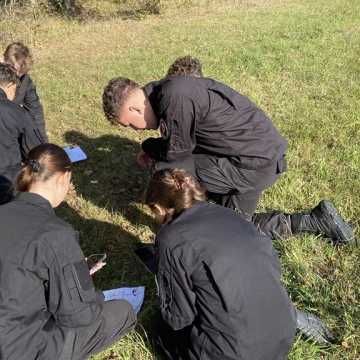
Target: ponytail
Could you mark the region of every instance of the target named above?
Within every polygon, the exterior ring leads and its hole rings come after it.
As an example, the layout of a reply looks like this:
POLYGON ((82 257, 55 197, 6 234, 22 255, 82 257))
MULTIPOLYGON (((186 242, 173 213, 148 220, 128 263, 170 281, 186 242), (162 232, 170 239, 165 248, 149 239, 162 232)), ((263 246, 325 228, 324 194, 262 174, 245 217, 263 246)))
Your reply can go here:
POLYGON ((156 172, 153 176, 148 187, 146 198, 146 204, 152 208, 156 205, 160 205, 164 209, 168 211, 167 218, 172 218, 177 216, 186 209, 190 208, 198 201, 206 201, 206 193, 205 191, 194 177, 185 171, 180 169, 167 169, 156 172))
POLYGON ((65 151, 60 147, 54 144, 43 144, 34 148, 29 152, 28 157, 17 178, 16 189, 21 192, 28 192, 33 182, 42 181, 44 182, 51 178, 55 173, 71 171, 71 162, 65 151))

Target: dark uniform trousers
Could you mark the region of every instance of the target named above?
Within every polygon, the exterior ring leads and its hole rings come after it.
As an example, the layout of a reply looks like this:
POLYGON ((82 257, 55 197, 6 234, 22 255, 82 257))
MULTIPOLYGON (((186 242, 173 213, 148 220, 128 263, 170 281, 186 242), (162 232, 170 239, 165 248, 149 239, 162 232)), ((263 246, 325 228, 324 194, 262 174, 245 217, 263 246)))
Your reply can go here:
MULTIPOLYGON (((258 169, 249 169, 240 167, 236 158, 226 157, 218 157, 213 155, 201 154, 193 154, 192 158, 187 158, 171 162, 157 162, 155 170, 167 168, 181 168, 196 176, 199 181, 207 190, 209 199, 220 205, 230 208, 239 212, 248 220, 251 221, 263 191, 275 183, 281 173, 285 172, 287 167, 285 156, 266 167, 258 169)), ((267 225, 261 215, 261 225, 267 225)), ((270 233, 267 228, 266 234, 270 233)), ((276 223, 273 220, 272 224, 276 223)))
POLYGON ((265 168, 257 169, 248 169, 237 166, 236 159, 226 157, 218 157, 210 155, 196 154, 194 157, 196 174, 199 180, 208 191, 210 199, 221 205, 241 212, 247 220, 251 220, 263 191, 275 183, 281 173, 286 170, 286 159, 282 158, 265 168))
POLYGON ((89 326, 76 328, 77 329, 68 329, 65 341, 64 348, 59 360, 83 360, 103 350, 119 339, 133 328, 136 323, 136 318, 131 306, 128 302, 121 300, 114 300, 112 301, 104 302, 103 307, 102 315, 99 319, 89 326))

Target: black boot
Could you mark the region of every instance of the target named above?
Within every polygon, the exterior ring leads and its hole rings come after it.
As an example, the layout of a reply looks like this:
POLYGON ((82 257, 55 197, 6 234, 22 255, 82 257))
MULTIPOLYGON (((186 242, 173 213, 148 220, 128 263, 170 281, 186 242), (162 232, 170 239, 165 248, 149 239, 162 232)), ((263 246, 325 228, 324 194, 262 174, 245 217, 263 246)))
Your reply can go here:
POLYGON ((297 330, 299 333, 307 338, 311 339, 321 345, 328 345, 335 342, 335 338, 331 332, 326 326, 318 317, 313 314, 304 312, 296 309, 297 330))
POLYGON ((295 214, 291 215, 291 227, 294 234, 302 232, 306 232, 318 235, 322 235, 333 240, 334 242, 345 243, 354 243, 356 242, 352 227, 348 223, 344 221, 330 201, 323 200, 308 214, 295 214))

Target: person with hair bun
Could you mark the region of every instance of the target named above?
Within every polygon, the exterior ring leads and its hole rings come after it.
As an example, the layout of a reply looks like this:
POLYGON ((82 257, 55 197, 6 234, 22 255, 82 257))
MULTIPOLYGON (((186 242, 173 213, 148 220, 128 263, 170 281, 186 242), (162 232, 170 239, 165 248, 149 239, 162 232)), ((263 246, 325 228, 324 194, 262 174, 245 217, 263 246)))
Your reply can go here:
POLYGON ((157 325, 158 336, 157 343, 168 359, 213 360, 236 360, 240 359, 263 360, 279 360, 287 358, 296 329, 304 336, 325 346, 334 340, 333 335, 326 326, 316 315, 295 309, 281 283, 280 265, 270 238, 260 233, 253 224, 241 218, 231 210, 218 205, 206 202, 205 191, 197 181, 186 171, 178 169, 167 169, 155 172, 149 184, 146 196, 146 203, 162 226, 155 240, 156 275, 160 300, 161 320, 157 325))
POLYGON ((104 302, 102 294, 95 291, 88 266, 79 245, 76 231, 68 224, 57 217, 53 209, 59 205, 65 198, 69 189, 71 177, 71 162, 64 150, 55 144, 42 144, 31 150, 17 180, 18 194, 14 200, 0 207, 1 248, 0 261, 0 358, 8 360, 69 360, 86 359, 91 355, 102 350, 133 328, 136 322, 136 317, 130 304, 125 301, 119 300, 104 302))
POLYGON ((33 65, 33 57, 28 47, 21 42, 14 42, 8 45, 3 55, 4 58, 4 62, 10 64, 15 70, 19 78, 19 83, 16 90, 16 95, 14 101, 17 104, 21 106, 29 112, 34 123, 45 143, 49 140, 46 133, 44 116, 43 107, 38 96, 35 85, 28 73, 31 69, 33 65))
POLYGON ((231 210, 224 207, 206 202, 205 191, 193 177, 183 170, 170 169, 156 172, 151 180, 147 191, 146 202, 162 226, 156 238, 157 280, 159 290, 161 315, 166 324, 159 326, 159 344, 169 359, 236 360, 240 359, 263 360, 275 360, 286 359, 292 343, 296 327, 296 318, 295 311, 287 294, 280 281, 280 267, 278 259, 273 249, 271 240, 257 232, 253 224, 241 218, 231 210))

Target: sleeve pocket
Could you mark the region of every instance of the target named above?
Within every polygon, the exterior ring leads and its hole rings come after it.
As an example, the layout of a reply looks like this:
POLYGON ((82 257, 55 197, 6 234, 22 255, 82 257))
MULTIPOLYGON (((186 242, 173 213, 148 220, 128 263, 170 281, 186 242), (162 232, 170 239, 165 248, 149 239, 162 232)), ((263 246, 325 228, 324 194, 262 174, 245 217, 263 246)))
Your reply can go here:
POLYGON ((166 310, 170 307, 173 300, 171 285, 170 273, 166 271, 159 271, 158 276, 159 295, 160 297, 160 306, 162 310, 166 310))
POLYGON ((69 264, 64 267, 64 276, 71 300, 74 305, 79 302, 86 303, 95 300, 95 291, 92 280, 90 275, 89 270, 85 261, 81 261, 73 264, 69 264))

